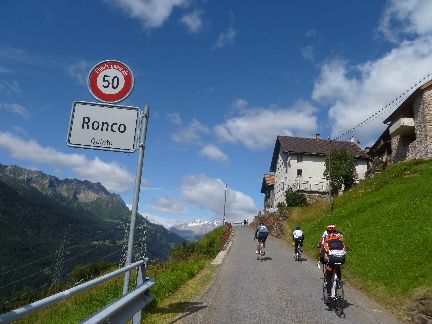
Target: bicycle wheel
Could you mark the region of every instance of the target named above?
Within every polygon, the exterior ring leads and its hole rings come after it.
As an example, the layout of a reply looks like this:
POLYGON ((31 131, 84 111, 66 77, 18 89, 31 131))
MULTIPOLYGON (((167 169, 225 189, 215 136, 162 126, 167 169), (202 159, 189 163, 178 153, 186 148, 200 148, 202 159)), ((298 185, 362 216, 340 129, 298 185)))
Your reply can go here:
POLYGON ((345 302, 344 299, 344 293, 343 284, 341 280, 339 279, 337 279, 337 287, 335 297, 335 312, 338 317, 340 317, 345 314, 344 313, 343 311, 345 302))

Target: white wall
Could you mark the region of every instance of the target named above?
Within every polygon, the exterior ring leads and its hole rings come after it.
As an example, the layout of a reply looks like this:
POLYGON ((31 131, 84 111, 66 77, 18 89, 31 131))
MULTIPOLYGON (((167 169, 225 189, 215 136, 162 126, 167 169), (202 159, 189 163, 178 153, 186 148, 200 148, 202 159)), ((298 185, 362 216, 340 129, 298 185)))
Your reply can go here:
MULTIPOLYGON (((280 202, 285 202, 285 192, 290 187, 294 190, 299 190, 318 192, 328 192, 328 181, 324 178, 323 173, 325 169, 325 156, 311 155, 305 155, 301 154, 299 159, 297 154, 285 154, 280 150, 277 163, 275 175, 275 183, 274 187, 275 195, 275 207, 280 202), (298 178, 297 173, 298 168, 302 170, 302 176, 298 178)), ((359 159, 355 161, 355 167, 359 180, 364 179, 367 168, 367 161, 359 159)))

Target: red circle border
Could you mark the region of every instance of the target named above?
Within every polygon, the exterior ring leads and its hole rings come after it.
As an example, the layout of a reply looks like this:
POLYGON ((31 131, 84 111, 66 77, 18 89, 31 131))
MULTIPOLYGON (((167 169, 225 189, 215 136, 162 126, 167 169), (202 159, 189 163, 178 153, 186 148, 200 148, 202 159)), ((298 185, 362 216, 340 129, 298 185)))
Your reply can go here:
POLYGON ((134 80, 132 72, 129 67, 125 64, 119 61, 115 60, 107 60, 99 63, 94 66, 91 70, 88 77, 88 87, 91 94, 97 99, 103 102, 109 102, 113 103, 121 101, 128 97, 132 90, 134 85, 134 80), (101 91, 97 86, 97 79, 100 73, 109 68, 113 68, 119 71, 123 74, 125 78, 125 82, 123 88, 118 92, 114 94, 107 94, 101 91))

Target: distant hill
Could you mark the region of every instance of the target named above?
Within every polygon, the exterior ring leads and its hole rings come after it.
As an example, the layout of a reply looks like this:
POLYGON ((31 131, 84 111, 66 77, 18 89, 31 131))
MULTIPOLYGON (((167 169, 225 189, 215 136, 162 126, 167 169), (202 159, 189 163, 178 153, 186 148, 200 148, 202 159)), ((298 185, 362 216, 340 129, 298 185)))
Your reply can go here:
POLYGON ((170 231, 184 238, 189 241, 193 241, 197 240, 209 232, 213 230, 217 227, 221 226, 221 221, 205 221, 200 219, 196 219, 191 222, 180 223, 170 227, 169 228, 170 231))
MULTIPOLYGON (((44 173, 13 166, 0 166, 0 298, 8 298, 23 289, 31 290, 47 283, 66 280, 75 265, 93 263, 103 258, 108 261, 118 263, 124 257, 129 229, 130 212, 120 196, 109 192, 99 183, 69 179, 62 180, 44 173)), ((167 258, 172 247, 182 243, 184 239, 161 226, 148 222, 142 217, 138 217, 135 235, 135 255, 142 255, 146 244, 147 254, 151 260, 167 258)))

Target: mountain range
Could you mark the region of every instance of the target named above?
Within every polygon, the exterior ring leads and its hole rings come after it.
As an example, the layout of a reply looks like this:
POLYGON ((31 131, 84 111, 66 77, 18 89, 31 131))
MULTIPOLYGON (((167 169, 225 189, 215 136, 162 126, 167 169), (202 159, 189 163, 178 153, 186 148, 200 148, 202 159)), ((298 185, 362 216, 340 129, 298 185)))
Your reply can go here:
POLYGON ((193 241, 198 239, 204 235, 217 227, 221 226, 221 222, 216 220, 208 221, 202 220, 198 218, 191 222, 179 223, 168 228, 172 232, 190 241, 193 241))
MULTIPOLYGON (((96 262, 102 259, 111 263, 120 263, 124 262, 129 230, 130 210, 118 194, 111 193, 99 183, 95 183, 73 179, 60 179, 42 172, 14 166, 0 165, 0 299, 13 296, 25 290, 31 290, 48 283, 50 285, 67 280, 74 267, 96 262)), ((168 259, 171 248, 184 242, 183 238, 159 225, 147 221, 144 217, 138 216, 136 224, 134 253, 135 259, 145 255, 152 260, 168 259)))

